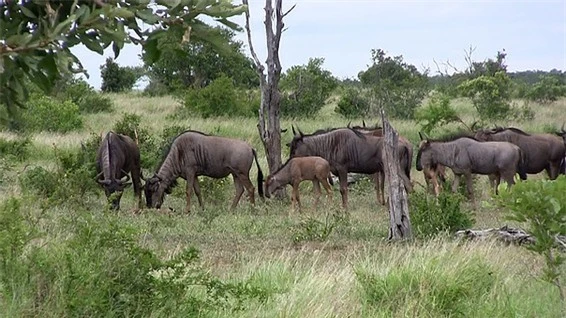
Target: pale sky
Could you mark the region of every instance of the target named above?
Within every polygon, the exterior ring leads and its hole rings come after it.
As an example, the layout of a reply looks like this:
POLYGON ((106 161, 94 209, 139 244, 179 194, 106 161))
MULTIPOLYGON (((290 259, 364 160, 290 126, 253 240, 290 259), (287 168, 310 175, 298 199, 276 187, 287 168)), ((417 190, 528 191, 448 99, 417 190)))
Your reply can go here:
MULTIPOLYGON (((384 49, 390 56, 403 55, 405 61, 421 69, 429 67, 432 73, 436 73, 436 67, 433 61, 444 62, 448 60, 460 69, 465 67, 465 51, 471 46, 475 48, 472 58, 477 61, 495 57, 498 50, 506 50, 509 71, 566 69, 566 0, 519 1, 497 0, 488 1, 476 0, 435 1, 329 0, 296 0, 283 2, 284 9, 296 4, 296 8, 283 20, 287 29, 282 36, 280 50, 281 63, 284 70, 294 65, 306 64, 311 57, 325 57, 324 67, 340 78, 355 77, 371 63, 371 49, 378 48, 384 49)), ((253 43, 261 61, 265 61, 264 0, 249 0, 253 43)), ((84 48, 78 47, 73 49, 91 75, 88 82, 96 88, 101 88, 100 67, 108 56, 114 56, 111 49, 106 50, 103 57, 84 48)), ((128 45, 121 53, 117 61, 122 66, 142 65, 139 55, 142 49, 138 46, 128 45)), ((243 32, 236 37, 246 43, 246 54, 249 54, 246 36, 243 32)), ((242 16, 231 19, 243 26, 245 20, 242 16)))

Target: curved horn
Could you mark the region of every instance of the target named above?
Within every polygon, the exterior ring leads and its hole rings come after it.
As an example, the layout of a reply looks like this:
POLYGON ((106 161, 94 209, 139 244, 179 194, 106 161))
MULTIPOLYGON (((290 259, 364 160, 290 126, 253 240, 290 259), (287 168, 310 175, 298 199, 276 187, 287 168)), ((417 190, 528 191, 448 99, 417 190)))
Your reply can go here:
POLYGON ((365 128, 366 126, 365 120, 362 120, 363 127, 365 128))
POLYGON ((107 180, 107 179, 102 180, 98 179, 97 182, 102 185, 109 185, 111 182, 111 180, 107 180))
POLYGON ((419 131, 419 134, 420 140, 424 140, 422 133, 419 131))
POLYGON ((565 127, 565 123, 564 122, 561 128, 561 132, 564 134, 566 134, 566 131, 564 127, 565 127))
POLYGON ((119 180, 119 182, 124 183, 128 182, 130 180, 130 176, 128 175, 126 171, 122 170, 121 169, 122 173, 124 173, 126 178, 124 181, 123 178, 119 180))
POLYGON ((351 129, 352 128, 351 125, 351 121, 349 121, 347 125, 348 126, 346 127, 351 129))
POLYGON ((475 120, 471 126, 470 125, 470 130, 474 131, 475 130, 477 125, 478 125, 478 122, 476 121, 475 120))
POLYGON ((300 136, 303 137, 304 135, 302 131, 300 130, 298 126, 297 125, 297 129, 298 131, 300 136))
POLYGON ((296 137, 297 134, 295 130, 295 128, 293 124, 292 127, 292 131, 293 135, 295 135, 296 137))

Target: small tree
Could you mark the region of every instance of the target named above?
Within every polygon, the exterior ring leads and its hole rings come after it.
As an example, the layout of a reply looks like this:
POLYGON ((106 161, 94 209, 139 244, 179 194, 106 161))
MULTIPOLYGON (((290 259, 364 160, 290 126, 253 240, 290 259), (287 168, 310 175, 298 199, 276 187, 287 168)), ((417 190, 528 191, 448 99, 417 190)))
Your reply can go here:
POLYGON ((525 95, 529 99, 541 103, 550 103, 557 100, 559 97, 566 96, 566 84, 557 76, 547 75, 543 75, 538 82, 529 89, 525 95))
POLYGON ((310 58, 307 65, 297 66, 293 66, 281 77, 281 89, 289 93, 283 97, 281 110, 284 116, 313 116, 324 106, 325 102, 330 96, 331 92, 337 87, 337 81, 330 71, 322 69, 322 65, 324 62, 324 58, 310 58))
POLYGON ((470 98, 481 119, 485 120, 494 119, 501 119, 509 115, 511 109, 510 98, 510 78, 504 71, 499 71, 492 76, 488 75, 483 75, 466 81, 459 85, 462 96, 470 98))
POLYGON ((425 74, 420 73, 415 66, 405 63, 402 56, 388 57, 382 49, 372 50, 372 59, 373 63, 366 71, 360 72, 359 77, 362 83, 371 89, 374 104, 372 108, 373 112, 377 113, 379 109, 383 108, 390 116, 398 118, 413 118, 415 108, 419 106, 422 100, 426 95, 429 90, 428 81, 425 74))
POLYGON ((544 271, 544 278, 557 287, 563 306, 563 314, 566 315, 566 291, 561 280, 562 268, 565 259, 564 254, 557 249, 557 236, 566 236, 566 192, 566 177, 561 176, 554 181, 540 180, 519 183, 507 191, 501 191, 499 199, 500 204, 512 210, 509 219, 523 223, 527 226, 527 230, 535 239, 534 244, 526 246, 531 250, 544 257, 546 264, 544 271))
POLYGON ((126 67, 122 67, 116 63, 113 59, 109 57, 104 64, 100 67, 101 71, 101 75, 102 81, 101 90, 104 92, 119 92, 131 90, 139 78, 143 75, 139 68, 126 67))

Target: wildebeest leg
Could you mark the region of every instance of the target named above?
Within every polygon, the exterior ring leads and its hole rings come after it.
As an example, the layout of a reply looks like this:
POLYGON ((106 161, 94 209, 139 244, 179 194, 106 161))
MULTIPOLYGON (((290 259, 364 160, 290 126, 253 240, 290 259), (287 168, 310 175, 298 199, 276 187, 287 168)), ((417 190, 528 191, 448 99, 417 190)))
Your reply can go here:
POLYGON ((292 198, 291 196, 292 202, 292 210, 295 211, 296 209, 297 204, 300 211, 301 208, 299 196, 299 182, 293 182, 292 187, 292 198))
POLYGON ((313 191, 315 194, 315 200, 314 205, 315 209, 317 209, 319 201, 319 199, 321 195, 321 190, 319 181, 316 179, 315 179, 311 182, 313 182, 313 191))
POLYGON ((321 181, 321 182, 327 193, 328 199, 329 197, 329 202, 332 203, 332 189, 329 183, 327 178, 323 178, 321 181))
POLYGON ((515 184, 514 175, 515 177, 515 171, 509 171, 511 172, 506 172, 504 176, 503 174, 502 177, 507 184, 509 188, 510 187, 515 184))
POLYGON ((238 178, 242 181, 242 183, 246 190, 250 201, 252 205, 255 205, 255 188, 252 183, 248 176, 244 175, 243 175, 238 178))
POLYGON ((467 173, 465 174, 466 180, 467 191, 469 199, 473 201, 474 197, 473 196, 473 182, 472 175, 471 173, 467 173))
POLYGON ((558 176, 560 172, 560 162, 551 162, 546 170, 549 176, 550 180, 555 180, 558 176))
POLYGON ((492 174, 488 175, 490 186, 494 191, 495 194, 498 195, 498 185, 499 187, 501 177, 499 173, 494 173, 496 174, 492 174))
POLYGON ((142 202, 142 198, 141 191, 142 193, 141 177, 139 172, 133 171, 131 173, 132 177, 132 181, 134 190, 134 194, 137 199, 137 208, 136 206, 134 213, 138 213, 143 203, 142 202))
POLYGON ((195 176, 190 176, 189 174, 186 179, 186 204, 185 213, 189 214, 190 212, 190 203, 192 191, 198 181, 195 176))
POLYGON ((348 192, 347 171, 343 170, 342 170, 338 172, 339 181, 340 185, 340 191, 342 199, 342 204, 343 208, 347 210, 348 192))
POLYGON ((459 174, 454 174, 454 178, 452 186, 452 192, 457 193, 458 191, 459 184, 461 175, 459 174))
POLYGON ((193 189, 197 198, 199 205, 202 208, 200 209, 204 209, 204 206, 201 194, 199 182, 198 184, 198 179, 199 178, 195 177, 193 185, 193 189))
POLYGON ((232 211, 237 205, 244 191, 244 187, 242 184, 240 179, 234 174, 233 175, 234 183, 236 191, 235 196, 232 203, 231 207, 232 211))

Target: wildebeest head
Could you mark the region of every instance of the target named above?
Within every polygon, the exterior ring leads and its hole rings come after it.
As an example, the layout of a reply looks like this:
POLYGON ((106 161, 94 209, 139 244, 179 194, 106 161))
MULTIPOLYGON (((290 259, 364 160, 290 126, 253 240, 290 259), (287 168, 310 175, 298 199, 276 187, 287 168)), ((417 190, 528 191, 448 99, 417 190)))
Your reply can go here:
POLYGON ((417 154, 416 163, 416 167, 417 171, 422 171, 423 167, 428 168, 433 165, 432 164, 432 155, 430 149, 430 142, 427 140, 423 140, 420 142, 419 149, 417 154))
POLYGON ((265 190, 265 196, 266 198, 270 198, 273 193, 279 189, 283 188, 285 185, 285 183, 278 179, 277 178, 274 173, 274 175, 269 175, 266 180, 264 184, 265 190))
POLYGON ((307 153, 307 148, 308 146, 303 142, 304 134, 297 127, 297 131, 295 131, 295 129, 292 125, 292 129, 294 136, 292 140, 288 145, 290 148, 290 158, 292 158, 296 156, 301 156, 307 153))
POLYGON ((144 192, 146 199, 146 204, 148 208, 155 208, 159 209, 163 203, 165 193, 170 194, 172 187, 168 185, 156 174, 150 178, 146 180, 144 187, 144 192))
MULTIPOLYGON (((119 210, 121 197, 123 193, 124 189, 131 185, 131 182, 128 182, 130 178, 126 173, 125 175, 126 179, 114 179, 116 178, 108 179, 97 179, 98 183, 103 186, 106 196, 113 210, 119 210)), ((98 177, 100 177, 101 173, 98 177)))

